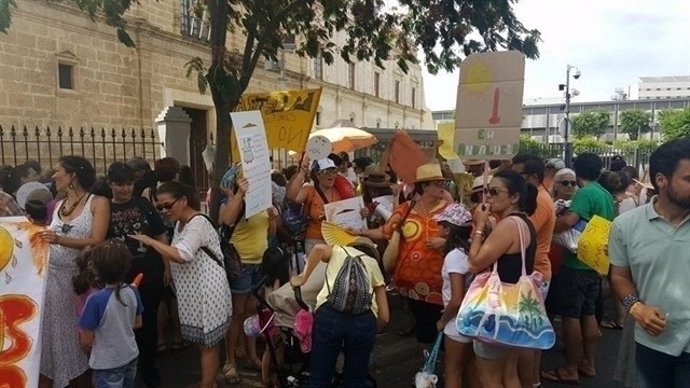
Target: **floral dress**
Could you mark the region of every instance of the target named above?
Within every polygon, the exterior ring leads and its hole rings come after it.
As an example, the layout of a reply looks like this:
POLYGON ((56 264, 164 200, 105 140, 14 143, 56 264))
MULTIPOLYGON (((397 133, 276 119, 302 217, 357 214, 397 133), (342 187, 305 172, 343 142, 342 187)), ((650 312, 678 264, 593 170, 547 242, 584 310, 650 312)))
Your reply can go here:
MULTIPOLYGON (((88 358, 81 348, 76 324, 79 311, 79 299, 73 289, 72 279, 79 272, 75 261, 81 251, 56 244, 51 244, 48 270, 46 280, 46 289, 42 322, 41 357, 40 373, 53 380, 54 388, 62 388, 67 386, 71 380, 75 379, 88 370, 88 358)), ((61 236, 80 239, 90 237, 93 224, 93 215, 91 209, 92 194, 87 200, 81 214, 71 221, 66 223, 61 220, 58 214, 62 202, 56 204, 49 228, 56 231, 61 236)))
MULTIPOLYGON (((419 214, 414 209, 408 214, 402 229, 398 259, 393 272, 393 281, 401 294, 412 299, 443 306, 442 291, 443 280, 441 275, 444 258, 442 251, 427 247, 428 238, 442 237, 438 223, 434 220, 434 216, 442 212, 448 204, 444 200, 426 215, 419 214)), ((387 223, 383 228, 384 236, 389 240, 402 219, 410 208, 412 202, 405 202, 396 208, 387 223)))
POLYGON ((218 259, 222 260, 222 255, 218 234, 211 223, 204 216, 194 216, 182 229, 179 224, 175 228, 175 233, 171 245, 177 249, 184 262, 180 263, 171 262, 171 271, 177 295, 182 337, 187 341, 209 347, 216 345, 224 338, 229 327, 232 313, 230 288, 223 267, 206 253, 201 247, 206 247, 212 251, 218 259))

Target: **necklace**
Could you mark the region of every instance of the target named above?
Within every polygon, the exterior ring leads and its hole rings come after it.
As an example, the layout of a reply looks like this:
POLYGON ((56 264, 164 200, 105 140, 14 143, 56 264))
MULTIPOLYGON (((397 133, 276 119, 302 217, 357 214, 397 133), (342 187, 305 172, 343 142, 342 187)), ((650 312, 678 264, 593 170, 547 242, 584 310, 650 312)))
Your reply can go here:
POLYGON ((83 193, 79 198, 77 201, 73 202, 71 206, 66 206, 67 200, 66 198, 64 202, 63 202, 59 212, 62 217, 66 217, 73 213, 76 208, 81 202, 84 197, 85 197, 86 193, 83 193))

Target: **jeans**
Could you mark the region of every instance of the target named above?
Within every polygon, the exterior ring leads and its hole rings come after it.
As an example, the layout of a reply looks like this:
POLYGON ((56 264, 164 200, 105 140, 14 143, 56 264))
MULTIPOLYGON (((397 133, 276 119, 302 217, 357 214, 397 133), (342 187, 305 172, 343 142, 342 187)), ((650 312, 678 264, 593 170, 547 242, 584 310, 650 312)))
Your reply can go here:
POLYGON ((93 377, 95 388, 136 388, 137 358, 126 365, 118 368, 99 370, 93 370, 93 377))
POLYGON ((329 388, 333 379, 338 355, 342 351, 345 357, 345 363, 343 373, 344 388, 361 388, 367 385, 366 379, 370 357, 373 349, 376 336, 376 320, 373 313, 369 312, 358 315, 350 315, 339 312, 327 306, 323 305, 317 310, 312 337, 312 343, 309 387, 316 388, 329 388))
POLYGON ((672 356, 646 347, 637 343, 636 346, 636 364, 640 379, 640 388, 690 388, 690 353, 682 353, 678 356, 672 356))

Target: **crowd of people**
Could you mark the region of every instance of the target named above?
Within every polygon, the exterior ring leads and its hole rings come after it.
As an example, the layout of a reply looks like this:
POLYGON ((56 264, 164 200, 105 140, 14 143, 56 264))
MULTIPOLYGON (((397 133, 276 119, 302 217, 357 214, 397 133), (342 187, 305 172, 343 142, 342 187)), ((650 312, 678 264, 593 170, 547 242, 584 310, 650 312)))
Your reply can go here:
POLYGON ((1 170, 0 210, 3 216, 26 215, 32 222, 46 226, 40 237, 51 244, 41 343, 41 387, 133 387, 136 374, 149 387, 163 386, 161 373, 156 367, 156 352, 197 345, 201 369, 199 388, 214 388, 219 370, 229 384, 241 384, 239 368, 260 369, 265 387, 276 385, 274 360, 257 346, 255 336, 247 335, 245 321, 257 314, 256 289, 269 293, 281 287, 304 287, 319 278, 312 310, 315 318, 310 336, 309 387, 331 387, 341 352, 346 360, 340 372, 345 387, 364 387, 376 336, 390 322, 389 295, 401 295, 410 326, 397 334, 413 334, 424 349, 443 335, 444 381, 445 387, 539 387, 542 381, 572 384, 598 374, 595 355, 602 328, 623 330, 615 377, 631 387, 690 387, 690 306, 686 302, 690 237, 690 138, 664 143, 651 156, 646 184, 636 168, 615 157, 607 169, 597 154, 583 153, 576 156, 571 170, 561 160, 521 154, 508 161, 464 160, 466 173, 454 174, 444 162, 432 161, 417 168, 414 181, 400 182, 394 171, 367 158, 350 159, 345 153, 272 172, 274 207, 246 218, 245 196, 250 185, 236 165, 224 174, 217 221, 201 213, 201 201, 187 169, 172 158, 157 159, 153 169, 141 158, 111 164, 105 177, 97 177, 90 161, 74 155, 61 158, 56 169, 42 177, 42 168, 35 161, 1 170), (493 268, 504 284, 517 284, 522 276, 537 274, 539 295, 551 321, 560 321, 565 356, 560 368, 541 370, 541 350, 480 341, 460 333, 456 319, 472 282, 493 268), (609 244, 610 276, 604 276, 577 258, 577 243, 563 238, 573 230, 579 231, 596 216, 613 222, 609 244), (347 243, 327 245, 323 230, 326 204, 362 195, 365 206, 359 211, 367 227, 347 230, 353 237, 347 243), (224 266, 224 243, 230 243, 239 258, 239 272, 230 277, 224 266), (602 319, 606 284, 611 287, 617 314, 610 320, 602 319), (392 196, 392 208, 386 210, 378 198, 392 196), (229 227, 229 237, 216 232, 219 224, 229 227), (221 345, 226 353, 221 366, 221 345))

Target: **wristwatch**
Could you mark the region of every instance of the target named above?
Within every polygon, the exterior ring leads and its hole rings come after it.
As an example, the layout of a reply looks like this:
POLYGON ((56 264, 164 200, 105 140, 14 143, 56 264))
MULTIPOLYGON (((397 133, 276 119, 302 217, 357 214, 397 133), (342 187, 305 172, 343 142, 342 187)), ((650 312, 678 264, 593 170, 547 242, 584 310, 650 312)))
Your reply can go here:
POLYGON ((626 312, 630 312, 630 310, 636 302, 639 302, 640 300, 638 296, 634 294, 628 294, 623 298, 622 303, 624 308, 626 312))

